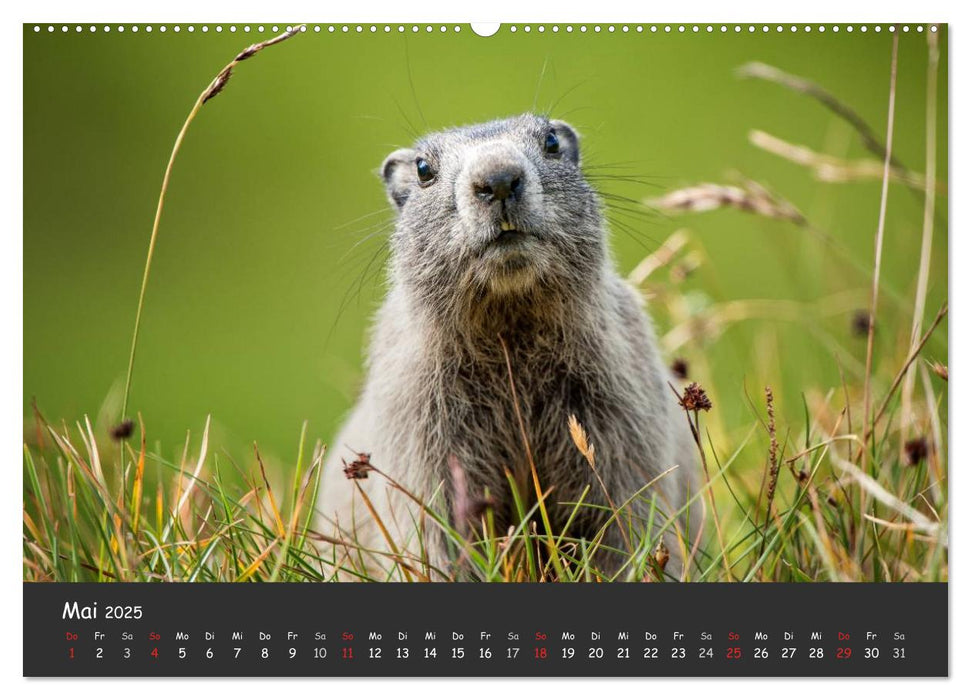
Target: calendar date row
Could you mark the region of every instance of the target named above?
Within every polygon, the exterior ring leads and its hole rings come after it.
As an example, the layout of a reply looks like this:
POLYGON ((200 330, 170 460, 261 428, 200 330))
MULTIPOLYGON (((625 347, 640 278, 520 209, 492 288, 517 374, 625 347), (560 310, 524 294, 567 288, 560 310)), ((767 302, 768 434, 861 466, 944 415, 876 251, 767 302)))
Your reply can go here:
POLYGON ((530 659, 540 661, 551 658, 557 658, 568 661, 595 661, 607 658, 623 660, 640 659, 647 661, 662 659, 683 660, 691 658, 702 660, 724 659, 728 661, 806 658, 812 660, 834 659, 844 661, 859 658, 870 660, 885 658, 905 661, 908 649, 904 646, 865 646, 855 649, 851 646, 784 646, 780 647, 758 646, 699 647, 676 646, 669 647, 595 646, 480 646, 476 647, 456 646, 258 646, 186 646, 150 645, 145 647, 123 646, 91 646, 88 650, 74 645, 67 648, 68 658, 73 659, 86 655, 95 659, 120 658, 124 660, 146 656, 154 660, 169 659, 183 660, 194 659, 266 660, 280 658, 290 660, 303 659, 347 661, 426 660, 445 658, 453 660, 474 659, 481 661, 530 659))

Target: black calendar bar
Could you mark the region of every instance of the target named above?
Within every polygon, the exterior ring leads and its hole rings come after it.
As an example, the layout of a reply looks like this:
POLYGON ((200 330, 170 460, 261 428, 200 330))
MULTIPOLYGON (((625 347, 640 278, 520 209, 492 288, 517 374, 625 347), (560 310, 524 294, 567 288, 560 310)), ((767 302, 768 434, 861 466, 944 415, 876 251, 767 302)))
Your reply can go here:
POLYGON ((948 672, 948 585, 944 584, 167 584, 24 584, 24 676, 867 676, 946 676, 948 672))

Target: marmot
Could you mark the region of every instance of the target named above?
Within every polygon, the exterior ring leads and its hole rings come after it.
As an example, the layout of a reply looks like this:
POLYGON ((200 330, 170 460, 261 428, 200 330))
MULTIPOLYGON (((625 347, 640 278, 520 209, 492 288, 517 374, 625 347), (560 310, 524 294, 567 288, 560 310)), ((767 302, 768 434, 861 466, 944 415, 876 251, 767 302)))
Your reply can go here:
MULTIPOLYGON (((603 532, 598 563, 615 570, 641 541, 637 534, 657 527, 689 501, 697 453, 639 294, 618 274, 610 254, 600 198, 582 174, 578 133, 567 123, 528 114, 434 133, 388 156, 379 170, 398 218, 390 243, 390 289, 374 321, 364 391, 330 451, 318 501, 323 533, 387 552, 388 545, 343 469, 357 458, 360 477, 373 465, 454 521, 457 503, 483 503, 492 509, 498 535, 518 521, 506 470, 513 474, 528 508, 537 500, 522 428, 542 487, 552 490, 545 501, 556 537, 575 509, 567 537, 594 539, 610 513, 602 506, 625 506, 622 527, 613 522, 603 532), (594 447, 596 473, 574 443, 567 423, 571 414, 581 423, 594 447), (655 494, 654 524, 647 523, 655 494), (573 507, 588 486, 582 508, 573 507), (509 385, 512 371, 518 403, 509 385)), ((375 474, 359 481, 397 546, 418 554, 415 504, 375 474)), ((446 574, 457 555, 430 518, 424 518, 424 545, 430 560, 446 574)), ((669 574, 681 576, 679 546, 671 530, 669 574)), ((393 562, 387 557, 363 554, 386 570, 393 562)))

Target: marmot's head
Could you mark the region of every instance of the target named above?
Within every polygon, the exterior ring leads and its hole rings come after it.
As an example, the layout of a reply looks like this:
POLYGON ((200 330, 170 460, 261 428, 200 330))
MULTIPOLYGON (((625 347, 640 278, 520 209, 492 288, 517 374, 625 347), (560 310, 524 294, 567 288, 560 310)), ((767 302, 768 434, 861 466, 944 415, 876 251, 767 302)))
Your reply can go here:
POLYGON ((536 301, 547 296, 572 297, 595 284, 607 252, 598 198, 581 173, 578 135, 568 124, 529 114, 477 125, 451 129, 426 136, 411 148, 394 151, 380 169, 390 199, 399 215, 392 241, 394 279, 422 302, 449 316, 490 297, 508 305, 518 297, 536 301))

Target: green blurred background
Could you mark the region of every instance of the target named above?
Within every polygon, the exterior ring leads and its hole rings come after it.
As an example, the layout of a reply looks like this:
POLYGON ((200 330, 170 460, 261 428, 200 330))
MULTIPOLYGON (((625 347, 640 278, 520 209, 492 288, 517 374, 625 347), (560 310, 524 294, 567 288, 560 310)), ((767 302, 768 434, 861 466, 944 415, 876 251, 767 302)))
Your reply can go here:
MULTIPOLYGON (((310 420, 310 435, 330 441, 360 384, 368 318, 383 294, 381 235, 354 245, 391 216, 375 170, 389 151, 412 141, 413 133, 538 109, 573 123, 582 134, 585 161, 592 164, 626 163, 625 173, 650 183, 604 182, 605 191, 641 199, 696 182, 729 182, 735 172, 764 184, 799 207, 815 227, 842 241, 865 267, 870 266, 880 193, 879 180, 837 185, 817 182, 806 170, 750 146, 746 136, 753 127, 840 157, 870 157, 849 127, 812 100, 765 82, 735 78, 734 68, 758 60, 818 82, 854 107, 882 137, 885 130, 891 44, 889 32, 775 32, 766 33, 536 32, 508 31, 482 39, 463 26, 461 32, 307 32, 240 65, 224 93, 204 107, 183 145, 170 186, 147 298, 131 402, 164 454, 176 453, 188 429, 198 432, 211 412, 222 448, 235 452, 256 440, 269 456, 293 458, 302 421, 310 420)), ((98 417, 103 431, 117 418, 140 280, 162 174, 176 134, 198 93, 239 50, 271 33, 156 31, 37 33, 24 27, 24 416, 34 397, 48 418, 98 417)), ((866 298, 867 275, 835 274, 825 247, 803 229, 734 210, 671 219, 659 215, 621 219, 636 228, 636 237, 615 230, 611 244, 624 273, 678 228, 689 225, 708 261, 686 284, 700 304, 738 299, 812 300, 846 290, 866 298)), ((802 391, 840 385, 832 348, 799 324, 769 320, 742 322, 705 346, 684 349, 691 361, 704 354, 721 421, 731 430, 753 421, 745 392, 758 396, 764 383, 773 383, 783 419, 802 424, 802 391), (763 363, 756 338, 768 338, 780 350, 778 362, 763 363)), ((894 154, 915 171, 924 169, 926 36, 912 29, 901 35, 894 154)), ((920 245, 922 198, 895 184, 890 190, 883 275, 887 285, 912 303, 920 245)), ((911 309, 881 300, 886 317, 877 335, 877 362, 899 363, 898 343, 909 331, 911 309)), ((947 294, 946 197, 939 200, 927 317, 931 318, 947 294)), ((938 121, 938 178, 947 182, 947 36, 942 32, 938 121)), ((823 321, 832 340, 862 362, 866 341, 852 336, 848 313, 823 321)), ((929 345, 929 354, 947 362, 946 324, 929 345)))

